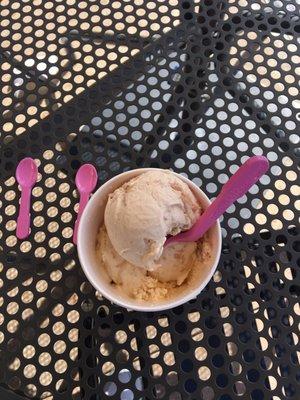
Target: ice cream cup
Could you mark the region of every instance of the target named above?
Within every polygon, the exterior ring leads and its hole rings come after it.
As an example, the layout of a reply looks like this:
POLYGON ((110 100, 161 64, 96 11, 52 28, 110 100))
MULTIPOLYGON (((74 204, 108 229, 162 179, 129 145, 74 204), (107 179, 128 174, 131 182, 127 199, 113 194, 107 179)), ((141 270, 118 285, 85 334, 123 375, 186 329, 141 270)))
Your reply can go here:
MULTIPOLYGON (((80 222, 78 233, 78 252, 81 265, 86 276, 95 289, 99 291, 103 296, 114 303, 131 310, 143 311, 148 312, 161 311, 176 307, 196 297, 204 288, 212 277, 217 267, 220 258, 222 238, 220 224, 218 220, 210 230, 210 235, 212 246, 212 259, 210 268, 207 269, 205 275, 200 277, 198 283, 190 292, 181 294, 174 299, 152 304, 144 303, 124 296, 112 286, 99 267, 99 262, 96 252, 96 240, 99 228, 103 224, 104 212, 109 194, 129 180, 141 174, 154 169, 145 168, 141 168, 122 173, 111 179, 104 184, 94 193, 85 209, 80 222)), ((204 209, 209 206, 210 201, 203 191, 199 188, 190 180, 176 173, 172 172, 189 186, 204 209)))

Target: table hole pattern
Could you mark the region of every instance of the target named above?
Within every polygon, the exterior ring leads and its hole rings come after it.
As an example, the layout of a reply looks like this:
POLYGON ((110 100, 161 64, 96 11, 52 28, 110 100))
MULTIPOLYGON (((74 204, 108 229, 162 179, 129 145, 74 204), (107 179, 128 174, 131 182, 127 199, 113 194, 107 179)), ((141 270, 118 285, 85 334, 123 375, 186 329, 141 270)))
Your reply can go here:
POLYGON ((29 398, 92 400, 103 398, 127 400, 143 398, 177 400, 188 398, 205 400, 247 398, 254 400, 296 399, 299 386, 299 235, 299 87, 299 41, 300 23, 297 2, 269 1, 131 1, 14 1, 2 0, 0 8, 0 76, 1 122, 0 223, 0 385, 29 398), (212 280, 197 298, 184 305, 163 313, 128 312, 110 303, 92 288, 81 270, 72 237, 78 202, 74 179, 78 166, 87 162, 94 164, 98 172, 98 186, 121 172, 139 167, 157 167, 171 169, 190 178, 213 199, 240 164, 253 154, 265 154, 270 162, 270 171, 221 218, 223 241, 221 260, 212 280), (38 182, 32 193, 32 223, 30 237, 23 242, 16 239, 16 223, 20 191, 14 176, 17 162, 26 155, 33 157, 39 166, 38 182))

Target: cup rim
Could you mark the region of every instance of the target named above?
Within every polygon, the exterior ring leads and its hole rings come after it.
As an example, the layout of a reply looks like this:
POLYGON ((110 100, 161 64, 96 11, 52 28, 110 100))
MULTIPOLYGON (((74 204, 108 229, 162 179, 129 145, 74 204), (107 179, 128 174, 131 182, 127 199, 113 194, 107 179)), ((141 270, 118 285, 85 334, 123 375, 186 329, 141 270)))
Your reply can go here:
POLYGON ((205 279, 198 284, 192 291, 185 294, 181 297, 168 301, 168 304, 160 303, 148 306, 139 304, 134 304, 134 301, 128 301, 115 298, 112 293, 107 290, 100 282, 96 282, 92 277, 90 271, 94 268, 88 262, 86 258, 82 240, 87 217, 92 206, 96 202, 100 202, 101 198, 105 195, 106 188, 120 179, 120 186, 125 182, 136 176, 148 171, 159 170, 168 171, 174 174, 186 183, 209 205, 211 202, 204 192, 197 185, 187 178, 171 170, 158 168, 140 168, 123 172, 110 179, 97 189, 90 199, 82 215, 78 229, 77 250, 81 267, 91 285, 102 295, 113 303, 123 307, 129 310, 148 312, 162 311, 179 306, 191 300, 201 293, 212 277, 218 265, 221 253, 222 239, 221 227, 219 220, 215 222, 217 230, 216 234, 217 238, 217 242, 214 260, 205 279), (129 177, 124 182, 123 177, 129 177))

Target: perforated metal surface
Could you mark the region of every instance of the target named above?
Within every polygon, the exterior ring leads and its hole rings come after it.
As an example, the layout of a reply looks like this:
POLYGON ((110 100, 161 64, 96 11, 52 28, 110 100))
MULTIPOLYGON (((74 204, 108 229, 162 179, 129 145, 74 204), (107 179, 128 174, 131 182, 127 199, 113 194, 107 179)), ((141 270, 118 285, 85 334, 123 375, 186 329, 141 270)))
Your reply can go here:
POLYGON ((253 400, 299 398, 299 224, 299 124, 300 116, 299 83, 300 72, 299 39, 299 1, 211 1, 107 1, 43 0, 17 1, 2 0, 0 5, 1 147, 0 380, 2 386, 22 396, 50 399, 179 399, 228 400, 240 397, 253 400), (252 154, 265 154, 272 164, 269 173, 229 210, 222 221, 224 243, 221 261, 212 281, 197 299, 162 315, 128 312, 111 304, 94 291, 82 273, 71 238, 78 201, 74 183, 75 172, 82 163, 91 161, 99 170, 99 185, 122 171, 142 166, 169 168, 188 176, 213 198, 237 166, 252 154), (33 190, 32 231, 27 241, 19 242, 15 235, 19 193, 14 177, 17 162, 26 155, 34 157, 39 165, 39 183, 33 190))

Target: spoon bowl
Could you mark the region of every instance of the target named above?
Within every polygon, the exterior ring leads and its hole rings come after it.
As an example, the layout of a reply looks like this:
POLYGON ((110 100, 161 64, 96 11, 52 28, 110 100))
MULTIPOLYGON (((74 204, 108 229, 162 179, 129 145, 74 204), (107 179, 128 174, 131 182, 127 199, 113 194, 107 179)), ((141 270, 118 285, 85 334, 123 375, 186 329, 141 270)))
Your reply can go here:
POLYGON ((76 175, 75 181, 76 185, 77 188, 80 193, 90 193, 94 190, 97 183, 97 172, 94 166, 90 164, 83 164, 79 169, 76 175))
POLYGON ((22 188, 26 187, 27 188, 32 188, 36 182, 37 180, 38 173, 38 169, 36 164, 33 159, 28 157, 21 160, 17 167, 16 172, 16 177, 17 181, 22 188))

